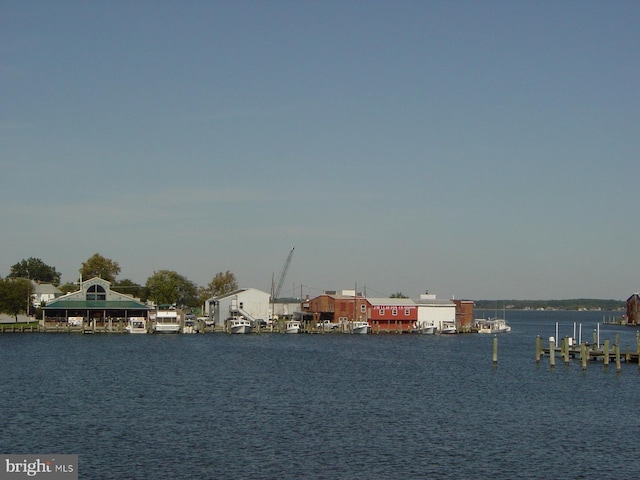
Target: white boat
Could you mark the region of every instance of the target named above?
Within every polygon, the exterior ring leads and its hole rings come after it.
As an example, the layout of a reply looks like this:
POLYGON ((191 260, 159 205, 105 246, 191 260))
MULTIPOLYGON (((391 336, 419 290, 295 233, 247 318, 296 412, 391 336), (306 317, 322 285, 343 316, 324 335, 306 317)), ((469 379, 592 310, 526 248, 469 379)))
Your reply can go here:
POLYGON ((436 325, 432 322, 426 321, 418 321, 413 331, 416 333, 431 335, 435 334, 437 329, 436 325))
POLYGON ((354 334, 367 334, 369 329, 369 325, 367 321, 353 321, 350 326, 351 332, 354 334))
POLYGON ((457 332, 455 321, 447 320, 449 321, 442 321, 438 330, 438 333, 443 334, 456 334, 457 332))
POLYGON ((196 322, 193 320, 185 320, 185 325, 184 325, 182 333, 187 334, 199 333, 198 332, 198 328, 197 330, 196 322))
POLYGON ((146 319, 143 317, 130 317, 126 326, 125 327, 125 332, 133 334, 146 334, 147 330, 146 319))
POLYGON ((511 331, 511 327, 507 325, 505 319, 496 318, 486 320, 482 319, 475 319, 474 326, 478 333, 484 334, 488 334, 507 333, 511 331))
POLYGON ((301 326, 301 322, 296 320, 291 320, 286 322, 285 327, 284 333, 289 334, 296 334, 300 332, 301 326))
POLYGON ((153 329, 154 333, 168 333, 172 334, 180 332, 180 324, 178 316, 178 312, 174 309, 158 309, 156 313, 156 318, 155 323, 153 329))
POLYGON ((245 334, 250 333, 251 328, 251 324, 249 320, 248 320, 243 317, 239 317, 237 318, 232 318, 228 319, 228 329, 229 333, 236 334, 245 334))

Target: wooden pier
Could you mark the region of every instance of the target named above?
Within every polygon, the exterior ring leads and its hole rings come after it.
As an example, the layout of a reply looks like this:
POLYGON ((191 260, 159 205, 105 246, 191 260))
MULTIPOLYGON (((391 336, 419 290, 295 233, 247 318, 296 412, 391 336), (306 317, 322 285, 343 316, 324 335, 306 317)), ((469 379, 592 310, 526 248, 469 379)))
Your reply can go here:
POLYGON ((637 363, 640 370, 640 336, 636 335, 636 351, 631 351, 628 345, 622 352, 619 342, 619 334, 616 334, 616 338, 613 344, 607 339, 601 344, 597 341, 590 344, 583 342, 579 344, 574 344, 572 338, 568 337, 562 338, 556 347, 555 337, 550 337, 548 347, 543 347, 543 339, 539 336, 536 337, 536 352, 535 357, 536 363, 540 363, 542 357, 547 356, 549 359, 549 364, 553 368, 558 360, 567 365, 573 360, 579 359, 584 371, 588 364, 594 362, 601 362, 606 368, 613 362, 615 363, 617 372, 621 370, 621 363, 637 363))

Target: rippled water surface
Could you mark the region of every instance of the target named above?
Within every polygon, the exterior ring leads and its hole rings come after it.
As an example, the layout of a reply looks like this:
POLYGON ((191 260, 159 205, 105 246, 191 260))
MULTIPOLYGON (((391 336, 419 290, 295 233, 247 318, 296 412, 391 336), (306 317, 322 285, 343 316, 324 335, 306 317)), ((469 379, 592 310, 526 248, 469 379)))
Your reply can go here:
MULTIPOLYGON (((0 450, 4 453, 54 453, 79 454, 81 479, 359 478, 376 479, 401 478, 457 479, 461 478, 522 479, 557 478, 637 478, 640 474, 638 451, 640 375, 637 364, 622 365, 622 371, 592 362, 584 372, 577 360, 566 367, 559 358, 553 370, 546 359, 535 365, 535 335, 554 336, 556 320, 560 323, 560 336, 573 335, 573 324, 583 324, 583 338, 590 341, 594 327, 607 314, 568 312, 508 312, 512 333, 499 336, 499 362, 492 366, 492 337, 483 335, 432 336, 406 335, 235 335, 220 334, 167 336, 149 335, 0 334, 0 384, 0 450)), ((621 346, 635 351, 636 330, 628 327, 600 326, 601 339, 620 337, 621 346)))

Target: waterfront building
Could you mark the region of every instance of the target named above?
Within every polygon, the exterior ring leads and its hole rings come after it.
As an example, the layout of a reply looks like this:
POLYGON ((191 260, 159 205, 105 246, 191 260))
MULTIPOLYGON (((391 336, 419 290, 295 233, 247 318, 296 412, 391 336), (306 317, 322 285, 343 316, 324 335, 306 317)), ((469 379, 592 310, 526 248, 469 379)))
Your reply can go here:
POLYGON ((308 311, 314 315, 314 323, 320 323, 325 322, 347 324, 345 323, 361 320, 367 320, 366 317, 369 305, 366 298, 360 293, 356 294, 355 290, 343 290, 341 291, 326 291, 322 294, 308 301, 308 311))
POLYGON ((243 317, 253 323, 261 323, 271 318, 270 299, 270 294, 253 288, 243 288, 218 296, 212 297, 205 301, 203 315, 212 319, 216 327, 225 327, 227 319, 243 317))
POLYGON ((52 284, 48 283, 41 283, 37 281, 31 280, 32 287, 33 291, 32 295, 31 304, 32 307, 37 308, 48 303, 58 297, 62 296, 62 292, 58 288, 52 284))
POLYGON ((134 297, 111 290, 111 283, 99 277, 95 277, 86 281, 81 281, 79 290, 58 297, 50 301, 44 306, 41 322, 45 324, 49 322, 71 324, 93 328, 111 326, 114 321, 124 323, 131 317, 141 317, 148 318, 148 312, 151 308, 134 297))
POLYGON ((633 325, 637 325, 640 318, 640 294, 634 293, 627 299, 626 304, 626 314, 627 324, 633 325))
POLYGON ((437 299, 435 294, 421 294, 419 299, 416 301, 418 309, 418 322, 423 323, 425 322, 436 326, 439 331, 443 330, 445 324, 450 324, 452 321, 456 326, 456 330, 460 332, 460 326, 456 321, 456 303, 452 300, 437 299))
POLYGON ((418 318, 418 306, 414 300, 406 298, 365 298, 368 304, 367 315, 369 323, 373 331, 412 332, 416 326, 418 318))

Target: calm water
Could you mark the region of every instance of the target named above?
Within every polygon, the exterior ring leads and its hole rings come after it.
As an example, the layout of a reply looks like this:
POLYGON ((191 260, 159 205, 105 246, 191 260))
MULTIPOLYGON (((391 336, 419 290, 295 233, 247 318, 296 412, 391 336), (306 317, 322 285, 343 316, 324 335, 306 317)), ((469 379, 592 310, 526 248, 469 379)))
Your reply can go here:
MULTIPOLYGON (((568 312, 507 312, 512 333, 499 336, 499 366, 492 366, 492 336, 479 335, 437 336, 399 335, 258 335, 234 336, 223 334, 166 336, 146 335, 2 334, 0 340, 2 371, 0 378, 0 452, 5 453, 55 453, 80 455, 80 479, 294 479, 486 478, 500 479, 580 478, 619 479, 640 477, 640 410, 638 406, 640 375, 636 364, 622 365, 622 373, 594 362, 583 372, 578 360, 566 368, 560 360, 552 371, 547 358, 535 366, 535 335, 545 338, 555 334, 555 322, 560 321, 560 336, 573 335, 573 322, 583 323, 583 338, 589 339, 596 324, 607 314, 568 312)), ((620 337, 623 350, 627 344, 635 351, 635 330, 628 327, 601 326, 601 339, 620 337)))

